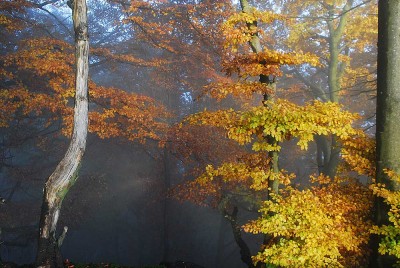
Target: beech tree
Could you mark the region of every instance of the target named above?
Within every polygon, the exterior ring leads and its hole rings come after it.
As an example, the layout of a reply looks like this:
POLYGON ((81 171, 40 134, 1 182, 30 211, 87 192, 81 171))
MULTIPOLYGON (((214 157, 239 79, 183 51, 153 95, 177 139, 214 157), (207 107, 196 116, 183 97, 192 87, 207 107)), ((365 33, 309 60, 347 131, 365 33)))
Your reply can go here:
MULTIPOLYGON (((44 4, 39 6, 29 1, 2 1, 1 6, 2 34, 7 42, 2 43, 2 49, 7 51, 0 56, 1 65, 0 69, 1 81, 0 105, 3 109, 0 114, 0 126, 6 131, 16 125, 20 130, 22 126, 35 128, 38 132, 24 133, 28 136, 43 135, 47 133, 60 133, 66 136, 72 135, 75 144, 70 146, 67 154, 54 173, 48 180, 45 198, 50 198, 43 206, 39 247, 37 262, 53 263, 57 250, 56 224, 62 200, 78 174, 71 169, 66 179, 57 178, 61 167, 68 169, 68 164, 77 165, 73 160, 79 160, 83 152, 82 129, 76 127, 73 119, 74 113, 71 103, 79 104, 84 99, 80 94, 76 95, 75 85, 79 86, 74 79, 74 65, 76 61, 73 56, 74 47, 66 41, 58 39, 44 30, 44 34, 38 34, 33 36, 14 35, 14 31, 24 31, 36 18, 25 17, 25 12, 43 8, 44 4), (77 133, 82 133, 79 137, 80 142, 77 138, 77 133), (76 97, 80 101, 74 101, 76 97), (67 178, 73 174, 73 178, 67 178)), ((90 79, 87 83, 90 88, 92 108, 90 114, 89 131, 96 133, 100 138, 122 137, 128 140, 144 142, 148 139, 155 140, 160 140, 162 131, 168 125, 161 119, 152 120, 156 117, 168 116, 164 107, 149 97, 132 93, 128 93, 116 88, 99 86, 90 79)), ((139 60, 130 56, 112 54, 109 49, 103 48, 92 49, 93 58, 97 61, 122 61, 144 66, 153 65, 148 61, 139 60)), ((57 1, 49 1, 44 3, 51 4, 57 1)))
POLYGON ((315 186, 305 190, 296 189, 290 185, 295 175, 278 168, 278 156, 285 141, 295 139, 300 149, 306 149, 316 135, 335 137, 350 148, 358 148, 357 136, 363 136, 362 131, 354 129, 351 125, 358 116, 342 110, 337 103, 316 101, 302 106, 275 97, 276 77, 282 75, 281 66, 307 63, 318 67, 319 61, 310 53, 287 52, 277 51, 262 45, 259 37, 263 32, 259 25, 272 23, 286 20, 284 16, 251 8, 246 1, 241 1, 242 10, 232 15, 224 24, 225 48, 224 69, 228 75, 234 74, 239 78, 234 87, 219 83, 214 85, 213 90, 230 93, 244 92, 244 94, 259 93, 263 94, 263 103, 255 107, 249 107, 243 111, 230 109, 202 112, 188 117, 184 123, 199 125, 209 125, 225 129, 227 136, 242 145, 251 144, 252 152, 247 155, 219 165, 208 165, 203 174, 196 179, 177 188, 176 195, 181 199, 187 199, 202 205, 207 204, 220 210, 231 223, 235 239, 241 250, 242 261, 249 267, 272 265, 284 267, 305 267, 310 265, 338 267, 347 266, 363 266, 366 261, 366 249, 370 224, 368 220, 371 194, 367 187, 348 177, 335 180, 322 176, 312 180, 315 186), (254 207, 261 212, 261 217, 245 225, 245 231, 265 234, 265 239, 258 254, 253 257, 241 235, 238 211, 240 204, 247 208, 254 207), (321 233, 321 226, 333 226, 323 230, 325 239, 321 233), (258 81, 249 82, 251 77, 256 77, 258 81), (346 190, 350 184, 353 192, 346 190), (356 191, 357 198, 353 197, 356 191))
MULTIPOLYGON (((321 100, 341 103, 349 106, 354 111, 364 114, 366 118, 373 117, 374 111, 369 108, 375 106, 369 95, 373 94, 376 86, 376 66, 375 61, 376 51, 375 47, 377 30, 376 1, 360 1, 356 0, 334 1, 324 0, 322 1, 261 1, 260 6, 266 2, 268 7, 275 5, 280 7, 279 13, 287 16, 291 23, 284 31, 285 34, 276 34, 276 46, 279 47, 292 49, 296 51, 300 50, 313 53, 319 57, 321 65, 316 67, 310 66, 288 67, 286 73, 294 77, 286 79, 288 83, 301 84, 304 89, 312 98, 321 100)), ((333 177, 336 173, 340 158, 340 145, 334 137, 317 136, 315 140, 317 146, 316 159, 319 172, 333 177)))
POLYGON ((36 264, 39 267, 63 267, 63 261, 59 249, 63 238, 68 230, 65 226, 63 233, 59 238, 57 235, 57 224, 61 209, 62 202, 71 187, 77 179, 80 164, 85 151, 88 128, 88 79, 89 65, 88 61, 89 55, 89 41, 87 19, 87 11, 86 0, 74 0, 71 4, 75 36, 76 65, 75 96, 74 121, 71 141, 68 149, 64 157, 57 166, 46 182, 44 189, 42 209, 39 226, 39 235, 36 264))
POLYGON ((400 1, 396 0, 390 0, 386 1, 379 1, 379 13, 378 64, 377 113, 376 147, 377 147, 376 160, 376 177, 377 187, 375 190, 380 198, 375 199, 375 221, 378 226, 382 226, 380 230, 376 232, 381 237, 376 237, 373 241, 373 253, 371 257, 370 267, 392 267, 394 263, 394 259, 390 256, 400 257, 398 246, 398 236, 399 232, 398 227, 398 200, 400 188, 398 174, 400 174, 400 142, 398 138, 398 134, 400 130, 400 85, 399 83, 400 75, 398 70, 400 65, 400 1))

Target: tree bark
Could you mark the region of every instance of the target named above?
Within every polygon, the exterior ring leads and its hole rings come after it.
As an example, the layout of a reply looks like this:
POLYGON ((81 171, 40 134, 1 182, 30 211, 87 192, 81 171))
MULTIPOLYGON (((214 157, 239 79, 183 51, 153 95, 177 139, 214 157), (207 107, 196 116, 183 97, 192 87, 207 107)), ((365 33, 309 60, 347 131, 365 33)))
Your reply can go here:
MULTIPOLYGON (((377 183, 384 183, 389 189, 398 191, 400 188, 399 184, 389 180, 383 169, 391 169, 400 175, 400 140, 398 136, 400 132, 400 74, 399 70, 400 66, 400 0, 380 0, 378 6, 378 64, 377 120, 376 144, 377 148, 376 179, 377 183)), ((386 255, 381 256, 378 252, 379 237, 373 236, 371 241, 372 249, 370 267, 392 267, 395 261, 386 255)), ((380 225, 388 222, 387 208, 381 198, 375 200, 375 224, 380 225)))
MULTIPOLYGON (((48 179, 45 183, 42 207, 39 226, 39 237, 36 264, 39 267, 62 267, 62 258, 59 251, 59 242, 61 242, 56 235, 58 218, 59 218, 62 202, 69 190, 76 180, 80 164, 85 150, 86 144, 88 124, 88 90, 87 86, 88 74, 88 61, 89 45, 87 25, 87 11, 86 0, 75 0, 73 4, 73 19, 75 35, 76 79, 76 88, 74 114, 74 123, 72 137, 69 147, 65 155, 48 179)), ((65 231, 61 237, 65 236, 66 228, 65 231)))

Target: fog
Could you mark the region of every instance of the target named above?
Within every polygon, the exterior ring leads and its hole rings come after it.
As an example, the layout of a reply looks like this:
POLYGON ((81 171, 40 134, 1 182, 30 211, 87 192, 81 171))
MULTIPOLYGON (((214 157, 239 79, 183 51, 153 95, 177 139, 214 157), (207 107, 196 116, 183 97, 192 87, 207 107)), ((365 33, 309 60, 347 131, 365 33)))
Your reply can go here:
MULTIPOLYGON (((187 118, 199 112, 232 108, 239 111, 267 104, 269 90, 275 85, 275 96, 303 106, 313 100, 329 102, 329 94, 337 96, 344 110, 360 113, 361 117, 353 125, 373 136, 375 129, 375 98, 372 92, 375 87, 376 65, 371 63, 376 56, 375 39, 366 41, 370 33, 362 33, 350 41, 347 35, 339 45, 343 60, 336 69, 344 70, 336 81, 342 88, 333 93, 329 77, 328 42, 310 41, 314 37, 304 36, 304 43, 294 45, 287 40, 289 33, 297 33, 298 29, 285 28, 281 22, 261 23, 262 32, 257 32, 264 46, 280 52, 298 49, 308 52, 314 49, 322 64, 315 66, 309 63, 298 66, 284 64, 279 71, 283 74, 268 74, 268 90, 239 93, 228 86, 238 82, 252 84, 263 80, 263 76, 251 76, 245 68, 234 68, 227 63, 235 53, 226 49, 229 38, 221 34, 221 26, 239 6, 237 1, 176 1, 135 1, 125 1, 88 1, 89 8, 90 56, 89 110, 92 114, 86 151, 79 170, 79 177, 64 199, 57 228, 59 236, 66 226, 68 231, 60 247, 63 259, 75 264, 114 264, 134 267, 155 266, 165 262, 172 267, 237 268, 257 266, 245 264, 246 249, 252 257, 264 247, 267 235, 244 232, 244 225, 261 216, 259 210, 263 200, 270 197, 270 185, 259 191, 239 174, 233 178, 244 184, 232 188, 222 175, 215 175, 215 189, 208 185, 201 189, 190 184, 207 171, 224 163, 240 163, 254 152, 252 143, 237 142, 228 138, 233 128, 224 127, 222 116, 209 126, 189 122, 187 118), (368 44, 362 50, 357 42, 368 44)), ((5 201, 0 207, 0 262, 22 265, 35 263, 44 184, 68 148, 73 102, 71 80, 74 74, 73 59, 73 34, 71 12, 64 1, 32 1, 32 6, 5 6, 0 15, 13 21, 17 29, 0 26, 0 102, 0 195, 5 201), (21 96, 10 93, 18 90, 31 92, 21 96), (42 95, 50 97, 46 104, 42 95)), ((326 174, 330 159, 337 157, 336 167, 341 172, 347 167, 334 135, 323 136, 316 133, 303 151, 298 145, 299 139, 288 134, 280 142, 279 168, 294 174, 290 186, 304 189, 310 186, 310 175, 326 174)), ((294 7, 279 6, 273 1, 249 1, 259 9, 290 13, 294 7)), ((308 27, 326 40, 330 35, 322 20, 308 27)), ((253 165, 272 162, 273 156, 266 149, 262 156, 249 162, 253 165)), ((346 170, 342 174, 350 174, 366 185, 371 179, 346 170)), ((312 6, 297 15, 307 15, 317 8, 312 6)), ((257 133, 258 137, 271 142, 271 136, 257 133)), ((243 54, 252 52, 251 48, 238 47, 243 54)), ((354 0, 354 10, 365 7, 354 0)), ((349 31, 354 30, 355 21, 349 20, 349 31)), ((247 40, 237 46, 247 46, 247 40)))

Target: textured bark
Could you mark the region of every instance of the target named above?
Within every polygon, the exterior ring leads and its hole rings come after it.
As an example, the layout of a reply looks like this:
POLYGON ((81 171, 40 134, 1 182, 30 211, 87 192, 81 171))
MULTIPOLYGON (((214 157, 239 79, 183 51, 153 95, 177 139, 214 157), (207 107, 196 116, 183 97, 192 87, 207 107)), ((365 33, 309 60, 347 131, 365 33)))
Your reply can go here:
MULTIPOLYGON (((378 56, 378 83, 377 106, 377 179, 383 178, 382 171, 385 167, 400 172, 400 141, 399 137, 400 129, 400 71, 399 73, 400 64, 400 0, 379 1, 379 21, 378 56)), ((392 183, 390 185, 393 190, 400 190, 400 185, 392 183)))
POLYGON ((64 157, 57 166, 46 182, 44 189, 44 194, 39 227, 40 227, 36 265, 39 267, 62 267, 62 259, 59 250, 59 240, 56 234, 57 224, 63 199, 77 178, 77 173, 85 150, 88 124, 88 91, 87 87, 88 73, 88 54, 89 50, 87 26, 87 13, 86 0, 74 0, 73 18, 75 34, 76 62, 76 88, 74 114, 74 124, 72 138, 68 149, 64 157))
MULTIPOLYGON (((391 190, 400 190, 400 185, 389 180, 382 170, 386 169, 390 169, 400 174, 400 140, 398 136, 400 132, 400 74, 399 70, 400 66, 400 0, 387 0, 383 1, 379 1, 378 28, 378 71, 377 114, 377 125, 376 140, 377 152, 376 179, 378 183, 385 183, 391 190)), ((370 267, 392 267, 394 263, 393 259, 387 256, 380 256, 377 251, 379 241, 379 237, 374 236, 372 240, 372 250, 370 267)), ((388 222, 387 209, 381 199, 376 199, 375 204, 376 211, 375 220, 377 226, 388 222)))

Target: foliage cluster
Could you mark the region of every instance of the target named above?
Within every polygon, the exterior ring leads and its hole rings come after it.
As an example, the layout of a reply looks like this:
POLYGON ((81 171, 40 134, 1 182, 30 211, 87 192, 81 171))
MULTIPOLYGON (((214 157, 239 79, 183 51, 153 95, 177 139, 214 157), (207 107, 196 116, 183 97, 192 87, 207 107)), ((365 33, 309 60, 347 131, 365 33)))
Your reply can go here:
MULTIPOLYGON (((241 203, 259 210, 261 217, 245 225, 243 230, 253 233, 263 233, 267 238, 258 254, 252 260, 280 267, 361 267, 367 262, 369 231, 372 225, 369 219, 369 212, 372 206, 372 195, 368 187, 348 177, 331 179, 322 175, 312 179, 313 186, 303 190, 289 185, 295 176, 284 171, 276 172, 270 164, 278 159, 269 158, 267 152, 280 152, 282 142, 295 139, 299 147, 304 150, 308 148, 308 143, 314 140, 315 136, 334 136, 343 144, 345 157, 348 166, 355 167, 355 171, 371 174, 371 155, 374 151, 373 145, 362 132, 352 127, 358 116, 343 110, 337 103, 316 101, 302 105, 297 105, 286 100, 273 98, 255 107, 242 111, 229 110, 205 111, 189 116, 184 123, 195 125, 207 125, 225 129, 227 137, 242 145, 251 144, 253 152, 232 162, 224 162, 218 166, 208 165, 203 173, 195 180, 177 187, 175 195, 180 199, 190 200, 199 204, 213 206, 225 211, 228 200, 236 206, 241 203), (279 193, 270 193, 270 181, 279 181, 282 187, 279 193), (367 143, 368 149, 362 150, 367 143)), ((246 81, 249 77, 260 76, 279 76, 281 65, 289 65, 307 63, 315 66, 319 64, 311 54, 285 53, 269 50, 249 54, 243 46, 254 41, 254 37, 263 34, 254 25, 265 22, 269 23, 282 17, 253 11, 252 13, 240 12, 230 18, 224 26, 226 41, 225 47, 227 55, 224 65, 224 71, 229 75, 238 74, 239 82, 230 86, 226 84, 213 84, 211 94, 218 99, 230 93, 237 94, 243 86, 245 94, 260 92, 265 95, 274 95, 270 84, 246 81)))

